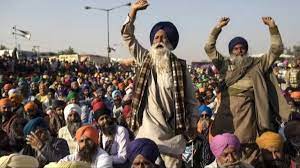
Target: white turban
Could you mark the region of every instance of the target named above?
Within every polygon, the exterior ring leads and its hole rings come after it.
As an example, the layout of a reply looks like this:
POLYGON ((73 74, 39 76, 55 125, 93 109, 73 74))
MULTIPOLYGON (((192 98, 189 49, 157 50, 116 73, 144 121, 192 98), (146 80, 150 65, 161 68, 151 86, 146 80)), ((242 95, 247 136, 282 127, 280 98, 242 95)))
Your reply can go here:
POLYGON ((66 122, 67 120, 68 115, 72 112, 70 111, 74 111, 78 113, 80 117, 82 112, 81 107, 76 104, 70 104, 66 106, 64 110, 64 117, 66 122))
POLYGON ((37 159, 31 156, 23 155, 21 155, 16 153, 8 156, 4 156, 0 158, 0 167, 3 168, 7 167, 20 168, 25 168, 23 167, 30 168, 37 168, 39 167, 39 163, 37 159))

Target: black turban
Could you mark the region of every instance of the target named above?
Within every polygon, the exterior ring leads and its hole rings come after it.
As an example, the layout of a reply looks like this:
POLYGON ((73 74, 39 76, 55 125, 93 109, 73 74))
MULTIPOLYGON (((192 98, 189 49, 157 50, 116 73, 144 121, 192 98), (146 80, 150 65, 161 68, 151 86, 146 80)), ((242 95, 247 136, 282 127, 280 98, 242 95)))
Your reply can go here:
POLYGON ((286 122, 288 123, 285 126, 284 131, 285 137, 289 140, 291 140, 295 138, 297 139, 297 137, 300 137, 300 121, 295 120, 293 121, 286 122))
POLYGON ((248 44, 246 40, 242 37, 236 37, 234 38, 230 41, 228 46, 229 50, 229 54, 230 52, 231 54, 234 47, 235 46, 238 44, 240 44, 244 46, 246 50, 247 53, 248 49, 248 44))
POLYGON ((173 48, 174 49, 176 48, 179 40, 179 34, 177 29, 173 23, 169 22, 160 22, 155 25, 154 26, 151 31, 150 36, 150 42, 152 46, 154 38, 154 37, 157 32, 162 29, 163 30, 166 32, 167 36, 167 37, 173 48))

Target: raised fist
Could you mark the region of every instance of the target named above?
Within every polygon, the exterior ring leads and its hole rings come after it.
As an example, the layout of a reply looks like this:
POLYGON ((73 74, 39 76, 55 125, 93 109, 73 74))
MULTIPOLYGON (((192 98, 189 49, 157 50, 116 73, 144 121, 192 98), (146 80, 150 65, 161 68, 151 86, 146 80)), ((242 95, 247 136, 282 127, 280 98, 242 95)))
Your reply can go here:
POLYGON ((273 17, 262 17, 262 20, 264 24, 270 27, 275 27, 276 26, 275 21, 271 18, 273 17))
POLYGON ((223 18, 219 18, 221 19, 219 20, 217 25, 219 28, 223 28, 225 26, 229 23, 230 19, 229 17, 221 17, 223 18))
POLYGON ((136 2, 131 5, 131 8, 134 10, 139 11, 137 10, 142 10, 146 9, 149 5, 149 4, 147 0, 137 0, 136 2))

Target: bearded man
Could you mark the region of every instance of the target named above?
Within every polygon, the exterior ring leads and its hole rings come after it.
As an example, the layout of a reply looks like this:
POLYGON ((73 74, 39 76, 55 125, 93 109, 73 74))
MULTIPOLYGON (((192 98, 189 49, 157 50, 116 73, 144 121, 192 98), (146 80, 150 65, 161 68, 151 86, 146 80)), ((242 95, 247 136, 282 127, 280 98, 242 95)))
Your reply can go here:
MULTIPOLYGON (((137 134, 137 138, 147 138, 153 140, 158 146, 163 160, 164 160, 166 167, 181 167, 181 155, 185 148, 186 142, 184 134, 191 133, 186 130, 191 130, 196 131, 197 116, 196 105, 196 101, 194 97, 194 90, 190 76, 185 61, 176 57, 172 52, 177 46, 179 39, 179 35, 175 26, 170 22, 159 22, 151 29, 150 38, 151 47, 148 51, 139 44, 134 35, 134 22, 136 17, 136 13, 140 10, 146 9, 149 4, 146 0, 139 0, 131 5, 131 10, 121 32, 124 40, 131 54, 135 59, 140 68, 137 76, 132 108, 132 118, 130 126, 137 134)), ((188 134, 186 137, 190 137, 188 134)))
POLYGON ((70 154, 73 154, 78 151, 78 146, 75 138, 76 132, 82 125, 81 119, 80 117, 81 113, 81 109, 78 105, 74 104, 70 104, 65 107, 64 112, 65 120, 67 124, 59 130, 58 135, 58 137, 66 140, 68 144, 70 150, 70 154))
POLYGON ((100 147, 105 150, 108 154, 112 156, 113 163, 113 167, 116 168, 121 167, 121 168, 129 166, 127 160, 127 153, 126 149, 130 141, 129 139, 129 135, 127 129, 122 126, 115 124, 111 115, 111 111, 105 108, 100 110, 96 111, 93 116, 101 132, 100 133, 100 140, 99 138, 100 147))
POLYGON ((39 117, 38 117, 28 121, 28 122, 23 129, 24 136, 26 137, 26 144, 28 145, 24 145, 24 147, 20 152, 20 154, 27 155, 29 155, 35 157, 39 162, 40 167, 43 167, 51 162, 56 162, 58 161, 69 154, 69 150, 67 142, 65 140, 51 136, 48 125, 43 118, 39 117))
POLYGON ((59 161, 60 162, 73 161, 82 161, 91 164, 91 168, 112 168, 112 158, 103 150, 98 146, 99 144, 99 133, 96 128, 90 125, 87 125, 80 127, 77 131, 75 136, 79 146, 79 151, 73 154, 67 156, 59 161))
POLYGON ((223 133, 225 134, 217 135, 212 138, 211 142, 210 143, 210 148, 215 157, 215 161, 204 167, 207 168, 254 168, 254 167, 248 164, 241 161, 241 145, 238 138, 234 135, 229 133, 223 133))
MULTIPOLYGON (((271 37, 271 45, 269 51, 261 56, 256 58, 248 56, 248 43, 243 37, 236 37, 229 42, 229 49, 230 57, 226 58, 216 50, 216 41, 223 27, 227 25, 230 19, 226 17, 222 17, 209 36, 209 39, 205 46, 205 50, 208 56, 220 72, 220 76, 223 80, 221 87, 221 103, 211 129, 213 135, 229 132, 234 133, 239 139, 243 146, 255 144, 255 140, 257 136, 266 130, 277 130, 280 122, 287 121, 290 111, 290 110, 286 101, 280 92, 276 78, 272 73, 272 65, 279 57, 283 51, 283 46, 280 34, 274 20, 270 17, 262 17, 263 23, 268 26, 271 37)), ((248 157, 255 149, 251 147, 250 151, 246 149, 242 149, 243 151, 248 157)))

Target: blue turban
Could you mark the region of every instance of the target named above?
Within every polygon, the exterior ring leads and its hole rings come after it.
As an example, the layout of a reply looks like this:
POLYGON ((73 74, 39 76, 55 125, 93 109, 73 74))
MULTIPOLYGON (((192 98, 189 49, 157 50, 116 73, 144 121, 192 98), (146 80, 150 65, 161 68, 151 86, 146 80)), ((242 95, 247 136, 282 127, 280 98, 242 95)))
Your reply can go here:
POLYGON ((122 95, 120 91, 118 90, 114 90, 112 93, 112 98, 114 99, 118 96, 122 97, 122 95))
POLYGON ((43 128, 48 129, 48 126, 44 119, 40 117, 37 117, 37 118, 30 120, 29 121, 25 126, 23 129, 23 132, 25 136, 29 135, 31 133, 29 132, 33 132, 38 128, 43 128))
POLYGON ((151 31, 150 36, 150 42, 152 46, 154 38, 154 37, 157 32, 162 29, 163 30, 166 32, 167 36, 167 37, 173 48, 174 49, 176 48, 179 40, 179 34, 177 29, 173 23, 169 22, 160 22, 155 25, 154 26, 151 31))
POLYGON ((199 116, 200 115, 205 111, 207 114, 208 115, 211 117, 212 115, 212 111, 210 107, 209 109, 209 107, 205 105, 202 105, 198 107, 199 116))
POLYGON ((141 138, 137 139, 133 140, 135 141, 131 141, 127 147, 127 150, 128 158, 130 161, 132 163, 136 157, 136 156, 140 154, 141 155, 148 160, 154 164, 159 155, 160 155, 158 147, 152 140, 145 138, 141 138))
POLYGON ((230 52, 231 54, 234 47, 235 46, 238 44, 240 44, 244 46, 246 50, 247 53, 248 49, 248 44, 246 40, 242 37, 236 37, 234 38, 230 41, 228 46, 229 50, 229 54, 230 52))

